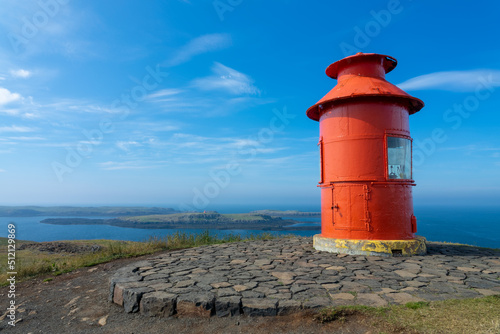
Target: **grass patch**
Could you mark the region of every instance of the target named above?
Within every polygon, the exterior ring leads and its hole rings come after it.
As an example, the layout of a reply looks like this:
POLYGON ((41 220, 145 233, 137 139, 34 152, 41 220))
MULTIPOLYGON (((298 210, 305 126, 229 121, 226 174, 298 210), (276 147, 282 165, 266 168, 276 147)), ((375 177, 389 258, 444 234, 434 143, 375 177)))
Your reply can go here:
POLYGON ((336 321, 343 322, 354 316, 362 317, 381 333, 418 333, 435 334, 440 333, 463 334, 475 333, 480 334, 500 334, 500 294, 481 298, 469 299, 459 299, 434 302, 424 302, 408 303, 404 305, 396 305, 385 307, 348 306, 335 307, 322 310, 314 318, 321 323, 336 321))
POLYGON ((243 237, 238 234, 231 234, 221 237, 211 234, 207 231, 196 234, 192 234, 184 232, 178 232, 166 237, 166 244, 168 249, 171 250, 194 247, 234 242, 258 240, 270 240, 276 238, 274 235, 267 233, 253 235, 253 234, 243 237))
POLYGON ((424 307, 428 307, 430 304, 430 302, 418 301, 420 302, 409 302, 404 305, 408 308, 414 310, 419 309, 424 307))
MULTIPOLYGON (((104 240, 93 240, 63 241, 67 243, 81 245, 100 245, 99 251, 80 253, 68 253, 64 252, 50 253, 29 248, 21 250, 16 250, 16 280, 20 281, 46 274, 57 276, 84 267, 90 267, 116 259, 133 257, 150 254, 162 251, 233 242, 251 240, 268 240, 276 237, 267 233, 245 237, 233 233, 221 238, 206 231, 198 234, 179 232, 163 238, 151 237, 143 242, 104 240)), ((7 286, 7 271, 7 247, 6 238, 0 238, 0 286, 7 286)), ((16 240, 16 248, 22 244, 32 242, 16 240)))
POLYGON ((333 307, 321 310, 315 317, 315 321, 316 320, 322 323, 326 323, 330 322, 335 321, 345 322, 348 318, 357 315, 363 315, 374 316, 385 309, 359 305, 352 305, 350 306, 343 306, 333 307))
MULTIPOLYGON (((72 271, 79 268, 91 266, 110 261, 116 259, 150 254, 167 249, 165 242, 152 237, 149 241, 142 242, 99 240, 63 241, 67 243, 81 245, 97 245, 101 246, 99 250, 95 252, 75 253, 69 253, 63 252, 51 253, 45 252, 30 248, 21 250, 16 250, 16 280, 21 281, 33 277, 46 274, 51 274, 55 276, 72 271)), ((7 246, 0 246, 0 285, 6 285, 7 271, 7 246)), ((17 241, 16 246, 21 245, 17 241)))
POLYGON ((496 334, 500 333, 500 295, 481 298, 456 300, 449 300, 429 303, 427 306, 423 305, 416 308, 409 308, 406 306, 393 306, 386 319, 391 323, 417 332, 430 333, 492 333, 496 334))

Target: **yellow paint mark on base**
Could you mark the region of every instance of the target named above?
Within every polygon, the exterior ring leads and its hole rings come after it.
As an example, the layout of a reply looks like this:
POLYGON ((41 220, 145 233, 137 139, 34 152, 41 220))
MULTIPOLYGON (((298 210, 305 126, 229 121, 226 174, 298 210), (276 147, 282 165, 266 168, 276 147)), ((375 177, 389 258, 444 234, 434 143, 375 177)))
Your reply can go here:
POLYGON ((333 253, 337 253, 355 255, 365 255, 389 257, 392 256, 402 256, 425 255, 427 251, 426 246, 426 238, 417 235, 414 239, 406 240, 367 240, 345 239, 340 239, 326 238, 318 234, 313 237, 313 245, 316 250, 325 251, 333 253))

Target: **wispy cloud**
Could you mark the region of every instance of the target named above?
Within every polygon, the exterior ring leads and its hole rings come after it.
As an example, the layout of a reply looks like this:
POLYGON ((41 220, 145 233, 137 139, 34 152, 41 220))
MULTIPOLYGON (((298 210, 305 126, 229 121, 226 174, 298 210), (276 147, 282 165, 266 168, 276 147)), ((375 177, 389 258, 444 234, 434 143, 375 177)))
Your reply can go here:
POLYGON ((31 76, 32 74, 30 71, 22 69, 17 69, 19 70, 11 70, 10 72, 13 77, 20 78, 27 78, 31 76))
MULTIPOLYGON (((0 15, 0 28, 5 34, 9 42, 4 44, 6 50, 15 55, 21 55, 26 59, 43 54, 53 55, 58 54, 73 59, 93 57, 100 57, 105 48, 101 46, 100 52, 96 52, 95 40, 83 40, 93 29, 104 29, 100 20, 89 10, 74 10, 77 5, 67 1, 22 1, 0 0, 3 11, 10 15, 0 15), (87 22, 92 22, 91 26, 87 22), (25 32, 28 28, 30 32, 25 32)), ((16 59, 12 59, 14 64, 16 59)))
POLYGON ((87 113, 106 114, 111 114, 120 113, 120 110, 105 106, 90 100, 64 99, 58 99, 57 102, 50 103, 43 105, 39 105, 39 107, 43 107, 45 109, 49 109, 58 111, 71 112, 87 113))
POLYGON ((177 162, 182 163, 182 160, 188 158, 185 162, 191 161, 192 157, 210 157, 212 161, 225 160, 230 157, 235 158, 239 156, 247 157, 256 154, 273 154, 287 149, 287 147, 280 147, 274 145, 270 147, 253 138, 214 137, 198 136, 193 134, 179 133, 175 133, 167 145, 178 158, 177 162))
POLYGON ((479 70, 459 71, 446 71, 427 74, 410 79, 397 85, 401 89, 410 91, 413 90, 420 90, 431 89, 462 92, 475 91, 479 85, 483 85, 487 87, 500 87, 500 70, 486 69, 477 69, 479 70))
POLYGON ((9 140, 18 141, 42 141, 47 139, 43 137, 34 136, 32 137, 24 136, 17 136, 15 137, 8 137, 9 140))
POLYGON ((17 93, 13 93, 7 89, 5 88, 0 87, 0 105, 4 105, 8 103, 16 101, 21 99, 21 95, 17 93))
POLYGON ((0 133, 9 132, 22 133, 31 132, 35 131, 35 129, 23 126, 19 126, 13 125, 14 126, 0 127, 0 133))
POLYGON ((168 163, 164 161, 156 161, 148 163, 148 162, 143 163, 139 161, 108 161, 106 162, 98 163, 99 167, 104 170, 133 170, 148 169, 163 166, 168 163))
POLYGON ((475 157, 479 157, 482 159, 492 158, 495 159, 500 157, 500 147, 498 147, 487 145, 482 145, 471 144, 463 146, 445 147, 437 149, 442 152, 447 152, 445 151, 451 152, 455 155, 463 155, 471 157, 471 156, 475 157))
POLYGON ((0 173, 6 172, 6 170, 2 169, 0 169, 0 173))
POLYGON ((6 109, 7 108, 2 108, 1 110, 0 108, 0 113, 6 114, 11 116, 15 116, 19 114, 20 112, 20 110, 16 108, 12 108, 6 109))
POLYGON ((175 66, 184 63, 188 61, 195 56, 201 54, 226 48, 231 45, 232 42, 229 34, 208 34, 196 38, 192 40, 188 43, 179 49, 177 53, 169 60, 165 62, 165 65, 170 66, 175 66))
POLYGON ((142 146, 139 142, 135 141, 118 141, 116 144, 116 145, 119 149, 127 152, 130 151, 131 148, 135 147, 142 146))
MULTIPOLYGON (((234 71, 238 78, 229 78, 211 77, 198 79, 193 81, 187 86, 181 89, 175 88, 161 90, 153 93, 147 96, 146 100, 151 103, 155 103, 155 109, 163 113, 178 112, 182 109, 182 113, 195 113, 205 117, 218 117, 260 105, 276 102, 271 99, 258 96, 249 96, 252 94, 257 94, 261 92, 252 84, 252 80, 247 76, 239 72, 234 71)), ((167 127, 167 132, 176 128, 167 127)))
POLYGON ((500 147, 490 147, 492 146, 485 147, 474 144, 470 144, 470 145, 451 147, 444 147, 439 150, 444 151, 500 151, 500 147))
POLYGON ((237 71, 220 63, 216 62, 212 68, 213 75, 211 76, 196 79, 192 81, 192 85, 201 90, 211 91, 214 90, 220 90, 228 92, 235 95, 241 95, 245 94, 252 95, 256 95, 260 93, 259 89, 253 85, 253 80, 247 75, 237 71))
POLYGON ((165 89, 159 90, 146 96, 146 99, 156 99, 167 98, 178 95, 184 91, 180 89, 170 88, 172 89, 165 89))

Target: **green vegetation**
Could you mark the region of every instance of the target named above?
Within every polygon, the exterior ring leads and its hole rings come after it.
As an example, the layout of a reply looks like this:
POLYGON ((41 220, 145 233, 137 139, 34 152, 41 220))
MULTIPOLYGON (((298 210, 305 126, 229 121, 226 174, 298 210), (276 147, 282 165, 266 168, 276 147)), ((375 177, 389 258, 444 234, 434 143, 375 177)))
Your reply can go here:
MULTIPOLYGON (((0 237, 0 247, 7 246, 8 244, 8 238, 2 237, 0 237)), ((16 245, 18 246, 27 243, 31 243, 31 241, 17 240, 16 238, 16 245)), ((6 247, 4 248, 2 248, 2 250, 7 249, 6 247)))
POLYGON ((178 249, 208 245, 227 243, 234 242, 246 241, 259 240, 270 240, 277 237, 267 233, 265 233, 254 235, 250 235, 246 237, 236 234, 230 234, 223 237, 219 237, 211 234, 207 231, 197 234, 188 234, 184 232, 178 232, 172 235, 167 236, 167 241, 166 241, 168 249, 178 249))
POLYGON ((334 307, 322 310, 316 316, 316 320, 323 323, 334 321, 346 322, 351 317, 362 317, 367 319, 373 327, 379 329, 383 333, 454 333, 458 334, 475 333, 490 333, 495 334, 500 333, 500 294, 481 298, 469 299, 460 299, 432 302, 424 302, 408 303, 404 305, 394 305, 387 307, 347 306, 334 307))
POLYGON ((414 310, 419 309, 424 307, 428 307, 430 304, 430 302, 420 301, 418 302, 409 302, 404 305, 408 308, 414 310))
MULTIPOLYGON (((16 262, 17 280, 21 281, 26 279, 49 274, 56 276, 83 267, 88 267, 107 262, 115 259, 133 257, 169 250, 232 242, 252 240, 268 240, 276 237, 269 234, 252 235, 247 237, 232 234, 222 237, 215 236, 206 231, 198 234, 178 233, 163 238, 153 237, 143 242, 104 240, 85 240, 57 242, 60 247, 66 245, 74 247, 79 246, 83 249, 88 249, 88 246, 96 246, 97 251, 86 251, 75 253, 70 253, 62 251, 54 252, 41 251, 34 247, 18 250, 23 243, 33 245, 32 242, 16 240, 16 262)), ((7 271, 7 238, 0 238, 0 285, 6 285, 7 271)), ((35 243, 35 245, 43 246, 50 243, 35 243)))
MULTIPOLYGON (((21 280, 40 275, 47 274, 59 275, 83 267, 87 267, 110 261, 115 259, 149 254, 167 249, 166 242, 153 238, 145 242, 117 241, 105 240, 64 241, 63 243, 66 244, 82 246, 87 245, 98 245, 100 249, 94 252, 73 253, 63 252, 52 252, 40 251, 35 248, 27 248, 20 251, 18 247, 24 243, 16 241, 16 259, 15 267, 17 272, 16 279, 21 280)), ((0 246, 0 282, 5 286, 7 267, 7 246, 3 245, 6 240, 2 240, 2 246, 0 246)))
POLYGON ((255 214, 266 215, 274 217, 319 217, 321 216, 321 212, 304 212, 296 210, 288 210, 284 211, 278 210, 258 210, 250 212, 250 214, 255 214))
POLYGON ((426 333, 500 333, 500 295, 496 295, 477 299, 451 300, 430 303, 428 307, 413 309, 402 306, 395 307, 387 315, 387 321, 398 326, 426 333))
POLYGON ((143 216, 119 217, 120 220, 129 221, 139 223, 184 223, 188 224, 193 223, 209 223, 214 224, 229 223, 252 222, 266 222, 274 220, 270 216, 251 214, 220 214, 216 212, 210 212, 206 213, 182 213, 163 215, 149 215, 143 216))

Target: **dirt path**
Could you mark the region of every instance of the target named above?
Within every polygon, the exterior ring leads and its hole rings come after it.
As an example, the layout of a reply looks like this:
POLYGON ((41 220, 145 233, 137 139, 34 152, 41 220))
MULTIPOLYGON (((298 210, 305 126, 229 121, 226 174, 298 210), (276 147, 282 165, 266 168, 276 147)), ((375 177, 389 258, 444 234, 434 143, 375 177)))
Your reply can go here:
POLYGON ((244 317, 223 318, 213 317, 209 319, 193 318, 151 318, 138 314, 125 314, 123 308, 108 302, 109 277, 119 268, 129 263, 149 258, 142 257, 131 259, 123 259, 89 268, 85 268, 56 277, 51 282, 43 282, 43 278, 18 283, 16 287, 17 321, 15 327, 10 326, 4 313, 8 306, 7 287, 0 288, 0 310, 1 318, 0 331, 11 333, 129 333, 249 333, 257 334, 262 333, 371 333, 370 320, 362 316, 350 317, 347 321, 322 324, 313 319, 313 315, 309 313, 301 313, 290 316, 274 317, 244 317))

